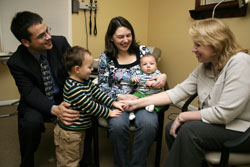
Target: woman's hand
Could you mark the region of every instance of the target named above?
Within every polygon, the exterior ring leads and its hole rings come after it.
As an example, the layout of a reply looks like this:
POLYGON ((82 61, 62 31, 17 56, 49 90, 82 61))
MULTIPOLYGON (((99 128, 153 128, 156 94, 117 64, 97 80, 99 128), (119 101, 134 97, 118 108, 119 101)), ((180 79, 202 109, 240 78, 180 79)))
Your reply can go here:
POLYGON ((154 77, 151 78, 150 81, 154 80, 156 81, 151 83, 153 84, 149 85, 154 88, 160 88, 164 87, 167 80, 167 75, 165 74, 162 74, 158 75, 154 77))
POLYGON ((179 114, 174 121, 172 125, 170 130, 170 134, 175 138, 177 137, 177 129, 181 126, 183 122, 180 117, 180 114, 179 114))
POLYGON ((121 102, 126 104, 126 107, 125 105, 124 110, 128 111, 132 111, 136 109, 137 108, 136 104, 137 104, 136 100, 122 100, 121 102))
POLYGON ((51 113, 56 116, 57 116, 58 119, 66 125, 71 125, 73 121, 78 120, 79 118, 79 113, 78 111, 69 109, 70 105, 69 103, 63 102, 59 105, 54 105, 52 108, 52 109, 51 113))
POLYGON ((125 100, 134 100, 139 98, 134 95, 130 94, 122 94, 120 95, 119 95, 117 99, 118 101, 125 100))
POLYGON ((177 136, 177 131, 180 126, 185 122, 196 120, 201 120, 201 114, 199 110, 197 111, 188 111, 180 113, 176 118, 171 127, 170 132, 171 135, 176 138, 177 136))

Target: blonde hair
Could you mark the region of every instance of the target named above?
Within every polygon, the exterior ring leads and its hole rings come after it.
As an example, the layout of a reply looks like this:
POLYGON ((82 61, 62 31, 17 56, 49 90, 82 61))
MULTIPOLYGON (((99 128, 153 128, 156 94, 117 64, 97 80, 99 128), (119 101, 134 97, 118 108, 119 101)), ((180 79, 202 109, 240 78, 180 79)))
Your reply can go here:
MULTIPOLYGON (((218 57, 218 63, 216 67, 215 68, 214 66, 215 70, 221 71, 227 62, 231 57, 239 52, 249 52, 245 49, 241 48, 241 46, 237 43, 233 34, 228 25, 225 24, 225 23, 218 19, 212 18, 209 19, 201 20, 194 23, 189 30, 189 33, 192 38, 194 42, 198 43, 201 45, 207 45, 213 47, 218 57)), ((207 62, 206 67, 211 69, 212 65, 212 64, 207 62)))

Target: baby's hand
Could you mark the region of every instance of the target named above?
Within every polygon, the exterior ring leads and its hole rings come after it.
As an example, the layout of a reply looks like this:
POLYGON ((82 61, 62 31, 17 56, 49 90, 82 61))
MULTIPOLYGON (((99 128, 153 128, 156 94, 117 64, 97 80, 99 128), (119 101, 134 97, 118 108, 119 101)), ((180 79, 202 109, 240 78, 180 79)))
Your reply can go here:
POLYGON ((124 108, 126 108, 127 104, 120 102, 116 101, 111 105, 114 107, 122 111, 124 111, 124 108))
POLYGON ((132 77, 131 80, 133 82, 139 82, 140 80, 140 78, 138 77, 132 77))
POLYGON ((119 117, 122 113, 123 112, 117 109, 113 109, 115 110, 110 110, 109 117, 119 117))

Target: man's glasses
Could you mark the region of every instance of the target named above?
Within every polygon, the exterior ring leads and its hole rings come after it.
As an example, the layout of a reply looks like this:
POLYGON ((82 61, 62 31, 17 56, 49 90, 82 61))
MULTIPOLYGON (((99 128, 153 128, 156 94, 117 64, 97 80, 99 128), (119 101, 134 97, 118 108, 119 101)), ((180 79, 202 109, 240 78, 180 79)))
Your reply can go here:
POLYGON ((45 32, 44 32, 37 36, 37 39, 41 40, 45 40, 48 34, 49 36, 51 34, 51 30, 52 28, 51 27, 47 27, 45 32))

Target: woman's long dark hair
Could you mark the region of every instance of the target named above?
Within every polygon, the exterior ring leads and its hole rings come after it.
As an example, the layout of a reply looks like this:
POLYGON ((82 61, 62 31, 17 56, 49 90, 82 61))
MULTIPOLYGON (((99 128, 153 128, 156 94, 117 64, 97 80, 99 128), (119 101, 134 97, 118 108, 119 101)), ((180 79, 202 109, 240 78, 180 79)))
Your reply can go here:
POLYGON ((134 30, 132 26, 129 22, 129 21, 124 18, 120 16, 112 18, 109 24, 105 37, 105 54, 110 57, 113 58, 117 58, 118 50, 117 48, 111 40, 111 39, 116 31, 119 27, 124 27, 128 28, 131 32, 132 36, 132 42, 128 50, 128 53, 131 54, 135 53, 137 52, 139 48, 139 44, 137 43, 135 39, 135 35, 134 30))

